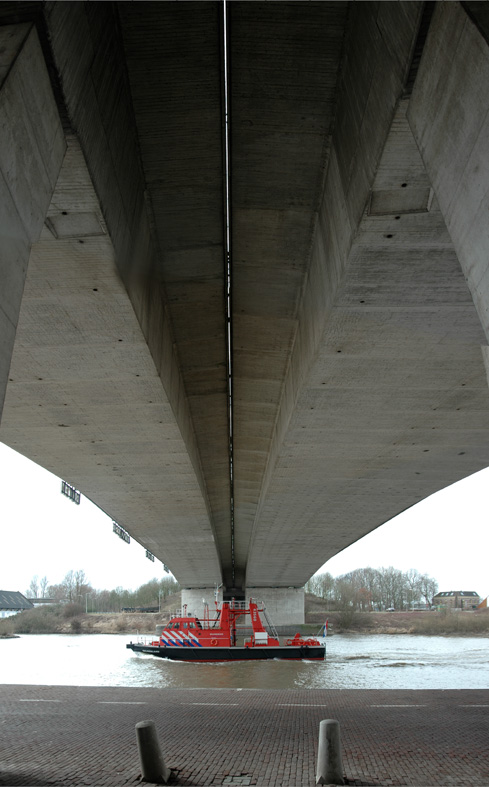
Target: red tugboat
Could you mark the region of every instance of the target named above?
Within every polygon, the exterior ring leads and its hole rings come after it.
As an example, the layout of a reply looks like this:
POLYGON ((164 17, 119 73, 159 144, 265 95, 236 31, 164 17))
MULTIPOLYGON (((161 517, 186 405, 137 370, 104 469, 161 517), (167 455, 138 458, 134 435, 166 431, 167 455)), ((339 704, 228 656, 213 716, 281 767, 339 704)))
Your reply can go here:
POLYGON ((137 642, 130 642, 126 647, 136 652, 149 654, 174 660, 206 662, 245 660, 290 659, 325 660, 325 645, 316 639, 303 639, 299 633, 292 639, 287 640, 285 645, 280 645, 278 635, 268 619, 263 603, 250 599, 248 607, 244 602, 233 600, 216 603, 215 617, 211 618, 207 606, 202 620, 187 613, 186 606, 181 613, 172 616, 170 621, 161 632, 158 639, 149 643, 137 642), (237 646, 237 624, 245 622, 248 614, 251 619, 252 634, 241 646, 237 646), (261 620, 260 613, 264 616, 271 631, 266 630, 261 620))

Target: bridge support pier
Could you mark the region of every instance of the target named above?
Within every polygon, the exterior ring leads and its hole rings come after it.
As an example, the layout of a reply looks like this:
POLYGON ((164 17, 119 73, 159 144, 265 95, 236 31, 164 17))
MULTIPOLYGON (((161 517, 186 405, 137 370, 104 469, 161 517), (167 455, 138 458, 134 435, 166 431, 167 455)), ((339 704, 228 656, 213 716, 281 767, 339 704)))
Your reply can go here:
MULTIPOLYGON (((259 601, 263 601, 268 615, 272 623, 277 626, 293 624, 298 625, 304 623, 304 588, 252 587, 247 587, 245 597, 247 601, 251 597, 259 601)), ((211 615, 214 608, 215 588, 211 587, 204 587, 200 588, 183 588, 182 593, 182 606, 186 604, 189 612, 203 618, 205 605, 207 602, 211 615)), ((220 588, 217 601, 222 601, 224 596, 220 588)))
POLYGON ((268 616, 274 625, 278 626, 291 624, 298 625, 304 623, 304 589, 292 587, 285 588, 275 587, 246 587, 246 596, 247 600, 251 597, 264 602, 268 616))
MULTIPOLYGON (((215 607, 214 602, 216 599, 216 591, 215 587, 203 587, 199 588, 182 588, 182 606, 187 605, 189 614, 193 614, 200 618, 204 616, 205 603, 207 603, 211 616, 215 607)), ((217 600, 221 603, 223 599, 222 587, 218 592, 217 600)))

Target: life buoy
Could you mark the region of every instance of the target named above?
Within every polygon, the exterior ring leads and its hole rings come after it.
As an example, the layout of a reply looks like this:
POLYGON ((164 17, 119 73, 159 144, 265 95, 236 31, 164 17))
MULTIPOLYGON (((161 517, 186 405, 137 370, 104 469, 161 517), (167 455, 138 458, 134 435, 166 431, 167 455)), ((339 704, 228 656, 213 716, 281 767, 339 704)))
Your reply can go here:
POLYGON ((212 639, 211 641, 211 645, 214 646, 216 646, 218 644, 217 639, 212 639))
POLYGON ((290 639, 286 641, 286 645, 288 646, 292 646, 290 645, 294 644, 294 640, 293 640, 290 639))

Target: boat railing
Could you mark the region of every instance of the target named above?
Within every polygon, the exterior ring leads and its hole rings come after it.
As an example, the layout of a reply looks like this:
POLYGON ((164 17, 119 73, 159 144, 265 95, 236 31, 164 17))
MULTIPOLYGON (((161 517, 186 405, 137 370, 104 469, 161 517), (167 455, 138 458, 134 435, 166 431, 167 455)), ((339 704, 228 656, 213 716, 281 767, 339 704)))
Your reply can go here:
POLYGON ((279 637, 278 633, 274 625, 270 619, 266 611, 265 605, 261 601, 262 608, 261 613, 265 619, 269 632, 274 638, 278 639, 279 637))
POLYGON ((188 617, 193 617, 193 613, 191 613, 187 611, 186 610, 184 615, 184 610, 180 609, 178 609, 171 613, 170 614, 170 619, 185 617, 190 616, 188 617))
POLYGON ((193 613, 186 610, 177 610, 170 614, 170 621, 176 618, 197 618, 201 628, 206 629, 215 627, 215 624, 220 620, 219 615, 213 618, 199 618, 193 613))
POLYGON ((239 610, 246 610, 248 607, 247 601, 241 600, 232 599, 230 603, 230 609, 239 610))

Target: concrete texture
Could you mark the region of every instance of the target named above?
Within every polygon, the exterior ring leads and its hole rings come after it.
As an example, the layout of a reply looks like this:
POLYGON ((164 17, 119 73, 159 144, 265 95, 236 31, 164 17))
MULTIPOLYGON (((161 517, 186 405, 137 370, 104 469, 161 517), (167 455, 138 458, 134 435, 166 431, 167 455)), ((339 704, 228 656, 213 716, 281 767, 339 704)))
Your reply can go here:
POLYGON ((1 438, 16 450, 25 451, 27 438, 29 457, 79 488, 132 534, 134 523, 139 522, 139 538, 152 553, 157 553, 162 523, 185 526, 186 549, 182 550, 178 538, 167 536, 161 558, 180 572, 190 560, 193 584, 204 581, 210 566, 217 579, 220 573, 204 501, 183 440, 125 288, 116 267, 114 250, 77 139, 69 136, 68 147, 40 240, 33 245, 10 373, 1 438), (86 235, 86 216, 92 216, 92 234, 86 235), (49 227, 65 228, 56 238, 49 227), (179 507, 185 499, 185 521, 179 507))
POLYGON ((0 785, 43 785, 103 785, 140 784, 140 771, 134 724, 148 718, 155 722, 165 763, 176 773, 178 784, 199 787, 238 784, 265 787, 306 787, 314 784, 320 721, 332 717, 340 722, 344 773, 350 785, 434 787, 484 787, 489 783, 488 724, 489 691, 379 691, 180 689, 3 686, 0 701, 3 721, 0 761, 0 785))
POLYGON ((326 559, 415 502, 489 464, 486 343, 488 306, 486 241, 488 48, 482 12, 477 26, 461 3, 438 3, 426 39, 430 7, 418 2, 348 3, 229 3, 230 182, 232 293, 233 469, 230 463, 225 297, 223 149, 223 69, 220 3, 47 3, 0 4, 0 23, 36 16, 68 143, 78 146, 83 166, 67 158, 41 239, 34 250, 13 360, 14 375, 3 412, 1 439, 61 475, 99 503, 172 570, 185 588, 211 587, 222 580, 227 588, 299 588, 326 559), (91 291, 71 321, 73 279, 91 291), (81 248, 93 251, 91 272, 80 271, 81 248), (103 319, 94 337, 85 326, 102 309, 103 319), (93 285, 95 269, 108 283, 106 292, 93 285), (51 408, 44 408, 44 381, 50 380, 51 408), (67 253, 66 273, 49 262, 67 253), (83 363, 69 356, 75 342, 83 363))
MULTIPOLYGON (((181 600, 182 608, 186 605, 188 614, 203 618, 206 604, 210 615, 213 617, 215 613, 216 587, 200 587, 198 588, 183 588, 181 600)), ((223 599, 222 588, 217 592, 217 599, 220 603, 223 599)))
MULTIPOLYGON (((247 602, 251 598, 264 603, 268 615, 273 625, 278 626, 304 623, 304 588, 273 588, 261 586, 262 587, 246 587, 244 596, 247 602)), ((206 603, 212 617, 215 606, 215 587, 192 588, 182 588, 182 607, 186 604, 189 612, 203 618, 206 603)), ((249 617, 241 622, 245 625, 252 626, 249 617)), ((218 601, 222 601, 223 597, 222 588, 218 594, 218 601)), ((266 624, 266 620, 262 621, 266 624)))
POLYGON ((488 342, 489 338, 489 236, 486 219, 489 206, 489 121, 486 110, 489 79, 489 48, 486 40, 459 4, 436 7, 409 110, 409 119, 454 247, 462 268, 488 342), (470 78, 477 73, 477 79, 470 78))
POLYGON ((31 244, 39 237, 63 157, 65 145, 62 130, 37 34, 31 24, 0 27, 0 236, 1 244, 0 269, 0 414, 2 410, 31 244))
POLYGON ((267 613, 272 623, 277 626, 289 624, 301 624, 305 622, 304 613, 304 589, 291 587, 289 588, 260 586, 262 587, 246 587, 246 599, 251 597, 263 602, 267 613))

